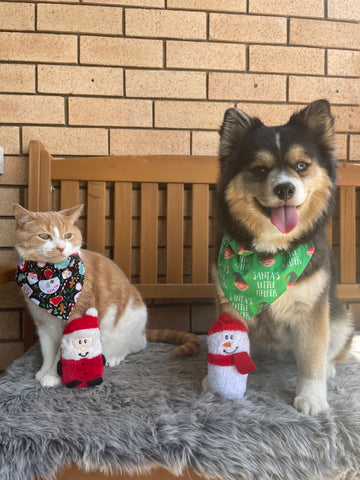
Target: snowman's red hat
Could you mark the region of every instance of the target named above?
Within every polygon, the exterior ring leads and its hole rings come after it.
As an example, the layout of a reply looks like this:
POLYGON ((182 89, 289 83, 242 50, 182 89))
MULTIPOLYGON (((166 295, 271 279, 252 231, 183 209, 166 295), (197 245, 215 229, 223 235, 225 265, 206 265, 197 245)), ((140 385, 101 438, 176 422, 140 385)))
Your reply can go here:
POLYGON ((86 315, 82 317, 74 319, 67 324, 63 332, 63 336, 80 330, 97 329, 99 328, 98 320, 97 316, 93 315, 93 309, 86 311, 86 315))
POLYGON ((224 331, 238 331, 247 332, 248 330, 242 322, 232 318, 230 314, 224 313, 219 316, 218 320, 211 325, 209 330, 208 335, 224 331))

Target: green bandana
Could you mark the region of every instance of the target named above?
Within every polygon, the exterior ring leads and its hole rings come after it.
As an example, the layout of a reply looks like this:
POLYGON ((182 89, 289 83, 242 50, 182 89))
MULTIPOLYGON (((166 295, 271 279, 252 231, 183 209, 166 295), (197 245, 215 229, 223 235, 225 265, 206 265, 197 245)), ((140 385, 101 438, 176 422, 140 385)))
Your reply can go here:
POLYGON ((293 285, 303 272, 310 260, 315 248, 312 242, 302 245, 290 252, 279 253, 272 256, 267 256, 246 250, 227 235, 224 235, 218 257, 218 276, 220 284, 225 295, 234 308, 240 313, 245 320, 249 320, 266 308, 284 293, 293 285))

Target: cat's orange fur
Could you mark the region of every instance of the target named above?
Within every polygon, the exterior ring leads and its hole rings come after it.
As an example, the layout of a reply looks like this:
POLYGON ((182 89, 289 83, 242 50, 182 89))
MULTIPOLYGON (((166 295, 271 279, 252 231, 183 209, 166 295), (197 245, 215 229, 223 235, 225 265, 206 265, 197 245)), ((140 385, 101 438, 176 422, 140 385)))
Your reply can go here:
MULTIPOLYGON (((127 355, 146 347, 146 336, 149 341, 161 341, 180 345, 175 349, 174 354, 179 356, 193 354, 199 351, 200 345, 196 336, 188 333, 169 330, 147 330, 145 335, 145 327, 147 318, 146 307, 139 293, 116 264, 104 256, 94 252, 80 249, 82 242, 81 232, 75 224, 79 217, 82 205, 58 212, 30 212, 19 205, 14 205, 14 212, 17 222, 16 241, 15 248, 24 260, 51 263, 58 263, 73 254, 79 252, 85 268, 85 277, 82 291, 68 320, 83 316, 88 308, 95 307, 99 315, 99 322, 103 340, 103 350, 109 366, 118 364, 127 355)), ((65 323, 26 298, 27 304, 37 326, 44 360, 44 365, 37 375, 38 380, 45 386, 51 386, 59 383, 54 366, 57 359, 61 333, 65 323), (53 355, 56 349, 56 358, 52 360, 53 355)))

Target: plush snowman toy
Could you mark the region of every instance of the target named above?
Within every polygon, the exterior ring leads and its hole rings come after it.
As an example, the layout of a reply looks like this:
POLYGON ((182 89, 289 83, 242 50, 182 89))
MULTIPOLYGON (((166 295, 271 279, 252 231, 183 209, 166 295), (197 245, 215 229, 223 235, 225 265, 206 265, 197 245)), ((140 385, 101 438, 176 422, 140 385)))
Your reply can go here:
POLYGON ((64 330, 61 342, 60 353, 60 360, 58 363, 58 373, 65 385, 70 388, 89 387, 101 384, 103 381, 103 374, 105 362, 105 358, 102 352, 102 345, 96 309, 92 308, 87 310, 86 315, 80 318, 74 319, 67 324, 64 330))
POLYGON ((203 390, 210 391, 220 394, 222 397, 233 400, 243 397, 246 390, 246 386, 248 374, 257 368, 249 355, 250 347, 247 329, 242 322, 235 320, 228 314, 222 314, 217 321, 211 325, 208 334, 208 353, 207 357, 208 367, 208 374, 203 381, 203 390))

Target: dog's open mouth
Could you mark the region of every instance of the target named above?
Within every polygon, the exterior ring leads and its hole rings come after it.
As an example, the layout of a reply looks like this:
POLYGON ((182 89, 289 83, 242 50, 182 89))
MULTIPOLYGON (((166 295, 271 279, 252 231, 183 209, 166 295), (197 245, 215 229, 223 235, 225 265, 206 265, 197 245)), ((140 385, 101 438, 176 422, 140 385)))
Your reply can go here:
POLYGON ((262 213, 268 217, 273 225, 282 233, 286 234, 291 232, 299 223, 298 212, 298 207, 285 205, 278 207, 272 208, 261 205, 259 201, 255 198, 257 204, 262 213))

